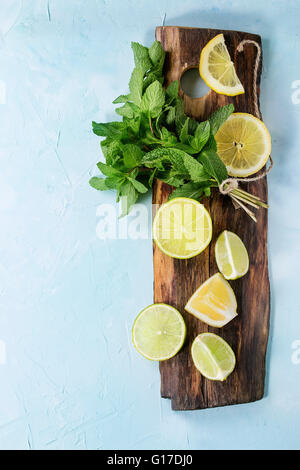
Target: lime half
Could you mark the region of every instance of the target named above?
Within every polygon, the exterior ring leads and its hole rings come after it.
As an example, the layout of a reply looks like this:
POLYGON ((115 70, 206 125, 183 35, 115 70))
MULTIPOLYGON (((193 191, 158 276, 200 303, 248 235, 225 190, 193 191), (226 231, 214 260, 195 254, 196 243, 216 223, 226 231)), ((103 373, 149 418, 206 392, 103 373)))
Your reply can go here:
POLYGON ((236 361, 234 353, 231 348, 225 340, 219 336, 212 333, 203 333, 198 335, 193 342, 191 350, 193 361, 196 367, 205 378, 212 380, 224 381, 232 372, 234 370, 236 361))
POLYGON ((234 280, 239 278, 246 274, 249 268, 249 259, 247 249, 242 241, 235 233, 228 231, 223 231, 217 240, 215 247, 216 262, 220 271, 226 279, 234 280))
POLYGON ((174 258, 185 259, 193 257, 199 254, 207 247, 211 240, 212 234, 212 223, 210 215, 203 205, 194 199, 184 198, 174 198, 160 207, 154 219, 153 226, 153 238, 158 247, 167 255, 174 258))
POLYGON ((166 304, 159 303, 151 305, 146 308, 139 314, 134 323, 132 333, 133 344, 140 353, 147 359, 155 361, 161 361, 166 360, 176 355, 181 348, 184 342, 186 334, 186 327, 182 316, 176 309, 166 304))

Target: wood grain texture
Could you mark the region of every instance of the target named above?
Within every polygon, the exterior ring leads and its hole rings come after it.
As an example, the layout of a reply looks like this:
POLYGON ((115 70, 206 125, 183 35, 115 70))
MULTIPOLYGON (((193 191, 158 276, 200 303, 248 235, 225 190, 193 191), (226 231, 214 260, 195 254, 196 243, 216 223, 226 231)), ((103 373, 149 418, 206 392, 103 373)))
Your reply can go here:
MULTIPOLYGON (((267 211, 263 209, 257 211, 257 225, 241 210, 235 210, 228 197, 223 197, 216 191, 212 197, 203 201, 211 215, 213 223, 213 239, 209 247, 201 254, 189 260, 176 260, 165 255, 154 244, 153 249, 154 273, 154 302, 166 302, 177 308, 182 314, 186 322, 188 331, 186 343, 180 353, 169 361, 160 363, 161 383, 161 396, 172 400, 172 408, 176 410, 190 410, 250 402, 261 399, 264 393, 265 369, 265 357, 268 338, 270 305, 267 254, 267 211), (233 231, 241 237, 248 249, 250 260, 250 269, 246 276, 231 283, 237 297, 239 315, 232 322, 220 329, 210 327, 186 312, 184 306, 191 295, 209 277, 218 271, 214 254, 215 242, 218 236, 225 229, 233 231), (207 331, 213 332, 223 337, 232 347, 235 352, 237 360, 236 369, 225 382, 214 382, 203 378, 193 365, 190 350, 192 341, 198 334, 207 331)), ((205 44, 217 34, 223 32, 228 49, 240 79, 245 89, 245 94, 234 97, 219 95, 211 90, 204 98, 192 99, 180 92, 184 99, 186 113, 199 120, 204 120, 219 107, 228 103, 233 103, 236 111, 255 113, 254 107, 253 74, 257 51, 255 45, 246 45, 243 52, 237 52, 236 48, 243 39, 255 40, 261 46, 261 36, 241 32, 179 27, 157 27, 155 36, 162 44, 167 54, 165 70, 166 86, 172 81, 180 78, 185 70, 198 66, 201 51, 205 44)), ((158 180, 154 183, 153 196, 153 204, 157 207, 167 200, 172 188, 158 180)), ((249 183, 242 187, 267 201, 267 182, 265 178, 254 183, 249 183)), ((258 95, 262 65, 260 62, 257 77, 257 91, 258 95)))

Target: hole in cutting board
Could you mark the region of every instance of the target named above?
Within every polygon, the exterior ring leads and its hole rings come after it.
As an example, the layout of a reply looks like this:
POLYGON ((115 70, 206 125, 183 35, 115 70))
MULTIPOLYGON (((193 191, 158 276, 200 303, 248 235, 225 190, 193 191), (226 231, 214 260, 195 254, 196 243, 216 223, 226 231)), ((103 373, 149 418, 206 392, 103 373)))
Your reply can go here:
POLYGON ((199 68, 190 68, 183 73, 180 80, 180 84, 181 88, 185 94, 191 98, 200 98, 206 95, 211 90, 205 83, 202 79, 199 73, 199 68))

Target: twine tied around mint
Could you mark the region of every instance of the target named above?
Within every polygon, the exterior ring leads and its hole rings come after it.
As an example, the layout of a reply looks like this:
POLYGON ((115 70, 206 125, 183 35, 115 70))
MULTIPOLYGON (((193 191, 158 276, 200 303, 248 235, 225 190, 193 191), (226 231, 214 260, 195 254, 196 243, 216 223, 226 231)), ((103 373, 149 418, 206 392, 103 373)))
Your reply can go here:
MULTIPOLYGON (((270 161, 270 166, 264 171, 257 176, 245 178, 229 178, 223 181, 219 186, 219 190, 221 194, 230 196, 234 205, 235 209, 242 208, 256 223, 257 221, 254 212, 249 209, 246 204, 256 208, 262 207, 267 209, 268 205, 258 197, 248 193, 239 187, 239 182, 254 182, 266 177, 269 174, 273 167, 274 163, 270 155, 269 157, 270 161)), ((242 52, 245 44, 252 44, 256 46, 257 50, 257 54, 254 67, 253 82, 253 89, 254 99, 253 103, 256 117, 261 120, 261 114, 259 110, 257 94, 257 74, 261 56, 261 46, 255 41, 246 39, 241 41, 237 47, 237 52, 242 52)))

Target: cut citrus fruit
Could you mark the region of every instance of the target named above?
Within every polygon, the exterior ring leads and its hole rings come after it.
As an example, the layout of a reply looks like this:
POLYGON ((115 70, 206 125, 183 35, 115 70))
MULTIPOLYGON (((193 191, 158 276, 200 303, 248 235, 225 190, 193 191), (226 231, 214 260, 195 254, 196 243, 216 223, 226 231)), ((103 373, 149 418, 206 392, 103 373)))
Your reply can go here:
POLYGON ((225 278, 233 280, 241 277, 247 273, 249 268, 249 259, 247 249, 242 241, 235 233, 225 230, 220 235, 217 240, 215 247, 215 251, 216 261, 219 269, 225 278))
POLYGON ((183 259, 190 258, 199 254, 207 247, 211 240, 212 234, 212 222, 209 214, 203 205, 194 199, 184 198, 174 198, 160 207, 154 219, 153 226, 153 238, 158 247, 167 255, 176 258, 183 259))
POLYGON ((235 355, 228 343, 221 337, 212 333, 203 333, 198 335, 193 342, 191 350, 193 362, 202 375, 208 379, 223 381, 231 374, 235 367, 236 362, 235 355))
POLYGON ((271 152, 271 137, 267 128, 263 122, 251 114, 245 113, 233 113, 225 122, 218 131, 215 136, 217 144, 217 150, 218 154, 225 164, 227 168, 229 175, 239 177, 245 177, 255 173, 261 169, 266 164, 271 152))
POLYGON ((186 304, 185 309, 190 313, 211 326, 216 327, 222 327, 237 316, 236 307, 237 309, 237 304, 235 295, 230 285, 219 272, 211 277, 198 288, 186 304))
POLYGON ((166 304, 158 303, 149 306, 142 311, 135 320, 132 331, 132 335, 133 343, 137 350, 147 359, 155 361, 161 361, 166 360, 176 355, 181 348, 184 342, 186 334, 186 327, 182 316, 176 309, 166 304))
POLYGON ((236 73, 235 68, 226 46, 223 34, 219 34, 208 42, 201 52, 199 70, 201 76, 207 85, 217 93, 232 96, 244 93, 244 89, 236 73))

